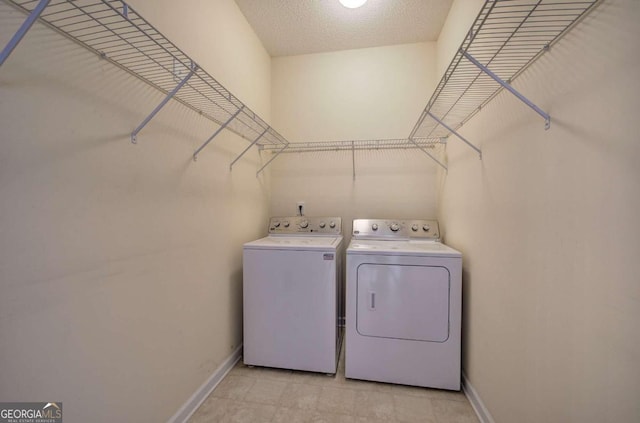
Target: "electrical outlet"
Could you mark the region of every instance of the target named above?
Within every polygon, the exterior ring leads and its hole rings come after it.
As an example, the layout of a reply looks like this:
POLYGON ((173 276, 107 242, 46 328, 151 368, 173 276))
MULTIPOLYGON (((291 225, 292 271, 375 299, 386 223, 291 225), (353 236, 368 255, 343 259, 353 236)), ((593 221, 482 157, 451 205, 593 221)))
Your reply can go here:
POLYGON ((297 214, 301 216, 305 215, 304 214, 304 210, 305 202, 303 201, 298 201, 297 204, 297 214))

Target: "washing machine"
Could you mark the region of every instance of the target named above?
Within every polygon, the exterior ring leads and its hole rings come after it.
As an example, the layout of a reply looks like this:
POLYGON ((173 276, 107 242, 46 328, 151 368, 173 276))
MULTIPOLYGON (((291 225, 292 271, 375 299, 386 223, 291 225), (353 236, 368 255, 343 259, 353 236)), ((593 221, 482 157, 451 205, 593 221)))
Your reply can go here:
POLYGON ((343 292, 342 273, 343 242, 341 217, 271 217, 267 237, 244 244, 243 253, 243 293, 244 363, 249 365, 327 373, 331 374, 336 372, 342 337, 342 328, 339 324, 343 292))
POLYGON ((356 219, 353 223, 352 239, 346 251, 346 306, 345 375, 349 378, 453 390, 460 390, 461 362, 461 253, 441 243, 437 220, 396 220, 356 219))

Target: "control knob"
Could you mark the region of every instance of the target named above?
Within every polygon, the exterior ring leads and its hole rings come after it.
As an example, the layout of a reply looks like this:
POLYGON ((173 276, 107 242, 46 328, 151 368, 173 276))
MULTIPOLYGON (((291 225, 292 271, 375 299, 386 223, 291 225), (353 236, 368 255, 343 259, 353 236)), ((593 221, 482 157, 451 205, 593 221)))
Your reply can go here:
POLYGON ((378 224, 374 223, 373 225, 372 223, 372 230, 377 231, 378 229, 378 224))
POLYGON ((319 225, 320 228, 325 228, 326 225, 325 222, 320 222, 319 225))
POLYGON ((430 230, 430 226, 425 224, 424 226, 423 224, 423 231, 428 232, 430 230))
POLYGON ((304 220, 299 223, 299 225, 302 229, 303 227, 303 229, 308 227, 309 226, 309 222, 306 220, 304 220))
POLYGON ((329 228, 334 228, 336 227, 336 223, 333 221, 331 221, 329 225, 331 227, 329 228))
POLYGON ((397 232, 399 229, 400 228, 398 224, 397 223, 393 223, 390 225, 390 229, 394 232, 397 232))
POLYGON ((284 221, 283 225, 284 225, 285 228, 288 228, 290 225, 289 221, 284 221))
POLYGON ((274 221, 273 224, 274 227, 276 228, 280 227, 281 224, 280 221, 274 221))
POLYGON ((415 224, 413 226, 412 224, 412 228, 411 226, 412 231, 417 232, 418 230, 418 226, 419 225, 415 224))

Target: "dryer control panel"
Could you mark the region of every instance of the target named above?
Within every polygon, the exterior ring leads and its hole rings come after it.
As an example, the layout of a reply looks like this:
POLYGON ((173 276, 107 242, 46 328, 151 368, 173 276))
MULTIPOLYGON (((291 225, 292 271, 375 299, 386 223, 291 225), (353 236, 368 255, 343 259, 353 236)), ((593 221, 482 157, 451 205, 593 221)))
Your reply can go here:
POLYGON ((354 219, 353 224, 353 237, 357 239, 409 239, 432 240, 439 240, 440 236, 438 222, 434 220, 406 219, 407 220, 377 219, 354 219))
POLYGON ((318 217, 296 216, 290 217, 271 217, 269 225, 269 234, 294 234, 327 235, 341 235, 342 230, 341 217, 318 217))

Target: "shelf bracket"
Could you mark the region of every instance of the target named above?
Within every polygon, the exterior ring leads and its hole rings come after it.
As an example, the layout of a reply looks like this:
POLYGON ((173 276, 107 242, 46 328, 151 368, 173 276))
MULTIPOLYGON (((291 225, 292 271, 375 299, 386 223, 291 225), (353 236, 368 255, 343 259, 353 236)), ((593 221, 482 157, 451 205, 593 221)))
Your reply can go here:
POLYGON ((545 119, 545 130, 550 128, 551 117, 549 115, 519 92, 508 83, 502 79, 468 53, 461 49, 460 52, 464 57, 476 66, 519 99, 541 116, 545 119))
POLYGON ((268 130, 268 126, 252 143, 243 150, 240 154, 230 165, 230 171, 231 171, 234 164, 252 147, 261 139, 268 130))
POLYGON ((273 157, 262 166, 256 173, 256 177, 274 160, 287 148, 288 148, 288 144, 285 144, 277 153, 273 155, 273 157))
POLYGON ((26 34, 50 2, 50 0, 40 0, 36 7, 31 12, 17 31, 0 53, 0 67, 1 67, 26 34))
POLYGON ((427 115, 429 116, 445 128, 455 135, 464 142, 472 148, 479 154, 481 160, 482 156, 482 153, 480 149, 474 145, 455 130, 449 126, 440 119, 431 113, 432 112, 426 111, 427 115))
POLYGON ((355 181, 356 177, 355 166, 355 142, 353 141, 351 142, 352 160, 353 177, 353 181, 355 181))
POLYGON ((166 104, 170 99, 174 97, 177 92, 186 84, 191 77, 196 71, 198 67, 192 62, 190 70, 188 74, 176 86, 162 101, 151 113, 148 117, 144 119, 142 123, 131 133, 131 142, 135 144, 137 143, 137 135, 153 118, 166 104))
POLYGON ((245 106, 243 105, 226 121, 202 144, 193 154, 193 161, 197 161, 197 155, 226 127, 241 113, 245 106))
POLYGON ((407 139, 411 142, 419 149, 427 155, 446 171, 448 172, 448 169, 446 165, 445 165, 434 156, 421 146, 412 138, 411 137, 407 139))

